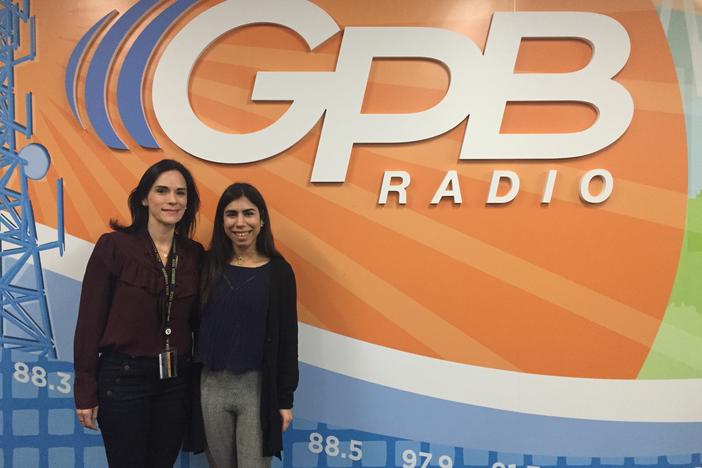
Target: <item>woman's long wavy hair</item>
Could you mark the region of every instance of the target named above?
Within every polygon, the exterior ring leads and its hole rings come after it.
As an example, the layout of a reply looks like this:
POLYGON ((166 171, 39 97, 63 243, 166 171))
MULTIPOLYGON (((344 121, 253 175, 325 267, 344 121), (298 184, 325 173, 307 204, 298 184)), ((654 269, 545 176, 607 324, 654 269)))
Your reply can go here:
POLYGON ((223 266, 231 261, 234 255, 234 249, 231 239, 225 234, 223 221, 225 208, 233 201, 244 197, 257 207, 263 224, 256 240, 256 250, 261 254, 269 258, 282 257, 275 246, 269 214, 264 198, 255 187, 247 183, 237 182, 226 188, 219 199, 215 213, 213 231, 209 250, 206 256, 201 285, 201 303, 205 305, 213 285, 218 281, 222 274, 223 266))
POLYGON ((132 234, 146 228, 149 216, 148 207, 143 205, 143 200, 147 198, 151 189, 160 175, 166 172, 174 170, 178 171, 185 179, 187 192, 187 207, 182 218, 176 225, 176 232, 180 235, 191 238, 195 230, 196 224, 196 217, 200 204, 199 194, 194 180, 189 170, 180 162, 170 159, 164 159, 150 166, 143 174, 137 186, 133 189, 128 198, 128 205, 132 220, 131 224, 126 226, 119 223, 117 219, 110 219, 110 227, 115 230, 132 234))

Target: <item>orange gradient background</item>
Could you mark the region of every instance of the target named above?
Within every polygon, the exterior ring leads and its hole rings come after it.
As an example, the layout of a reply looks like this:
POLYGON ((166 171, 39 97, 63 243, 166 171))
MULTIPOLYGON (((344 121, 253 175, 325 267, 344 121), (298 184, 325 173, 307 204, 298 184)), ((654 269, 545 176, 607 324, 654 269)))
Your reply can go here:
MULTIPOLYGON (((108 88, 108 103, 114 125, 130 151, 113 151, 105 147, 90 128, 82 129, 71 113, 63 88, 66 63, 80 36, 113 7, 123 13, 132 1, 51 0, 32 4, 37 20, 38 59, 17 69, 17 95, 32 90, 35 100, 35 140, 47 146, 53 162, 46 180, 32 184, 31 194, 38 222, 55 226, 55 179, 64 177, 67 233, 94 242, 114 216, 127 221, 126 197, 146 168, 161 158, 172 157, 185 163, 195 174, 203 201, 197 238, 207 245, 215 203, 222 190, 233 181, 248 181, 259 187, 267 199, 278 244, 295 269, 298 281, 300 321, 344 335, 412 353, 463 363, 541 374, 604 378, 635 378, 657 333, 675 275, 685 220, 687 169, 684 120, 674 66, 653 5, 645 0, 569 2, 565 1, 361 0, 315 0, 341 26, 432 26, 458 31, 484 47, 493 11, 569 10, 575 7, 612 16, 626 28, 632 42, 630 61, 616 78, 631 92, 635 105, 634 119, 623 137, 601 152, 572 160, 529 162, 458 161, 466 123, 428 141, 396 145, 355 145, 345 184, 310 184, 309 178, 323 120, 288 151, 262 162, 238 166, 207 163, 180 150, 161 131, 152 111, 150 87, 156 62, 167 41, 192 17, 218 2, 201 1, 176 24, 160 44, 147 71, 144 93, 148 119, 162 150, 144 150, 131 140, 120 120, 115 97, 117 75, 128 47, 144 26, 168 5, 158 5, 130 36, 118 55, 108 88), (615 179, 613 196, 602 205, 587 205, 578 199, 579 177, 594 167, 608 169, 615 179), (492 170, 507 169, 518 172, 522 185, 518 198, 506 206, 485 206, 492 170), (412 174, 407 206, 399 206, 393 196, 385 207, 376 204, 384 170, 404 170, 412 174), (459 173, 464 203, 454 206, 448 199, 433 207, 428 204, 447 170, 456 169, 459 173), (539 204, 549 169, 559 170, 552 204, 539 204)), ((220 38, 202 57, 191 78, 191 103, 201 119, 212 127, 239 134, 264 128, 285 112, 288 103, 251 103, 250 94, 257 71, 333 70, 343 32, 310 53, 296 33, 270 24, 236 30, 220 38)), ((438 104, 448 86, 448 72, 434 61, 377 60, 372 67, 363 108, 368 113, 415 112, 438 104)), ((502 132, 572 132, 590 127, 597 114, 587 105, 539 103, 507 106, 502 132)), ((574 40, 530 40, 522 42, 516 72, 561 72, 577 70, 587 64, 592 50, 583 42, 574 40)), ((93 42, 79 71, 78 104, 85 123, 84 80, 95 46, 93 42)))

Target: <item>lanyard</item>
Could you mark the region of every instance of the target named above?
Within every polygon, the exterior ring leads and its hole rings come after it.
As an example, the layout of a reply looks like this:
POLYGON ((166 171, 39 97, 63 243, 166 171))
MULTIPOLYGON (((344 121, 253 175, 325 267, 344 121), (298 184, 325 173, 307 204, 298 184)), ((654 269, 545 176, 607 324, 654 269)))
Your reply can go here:
POLYGON ((169 256, 170 262, 170 275, 167 270, 168 262, 164 265, 159 252, 153 240, 151 240, 157 262, 161 269, 163 276, 165 286, 164 291, 166 301, 165 312, 165 320, 163 320, 163 332, 165 337, 166 349, 170 349, 170 342, 169 338, 172 333, 172 329, 170 327, 171 311, 174 295, 176 280, 176 272, 179 256, 178 258, 176 247, 176 239, 174 236, 169 256))

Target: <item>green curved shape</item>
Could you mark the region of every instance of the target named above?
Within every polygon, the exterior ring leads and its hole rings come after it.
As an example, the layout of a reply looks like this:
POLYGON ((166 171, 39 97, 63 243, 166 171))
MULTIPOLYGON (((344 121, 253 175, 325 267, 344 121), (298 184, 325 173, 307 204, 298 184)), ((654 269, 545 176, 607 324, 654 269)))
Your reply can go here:
POLYGON ((702 43, 702 11, 694 11, 694 2, 689 2, 688 10, 674 10, 662 4, 658 9, 678 74, 678 80, 684 105, 688 150, 688 203, 685 234, 676 277, 667 309, 658 334, 647 359, 641 369, 638 378, 645 379, 702 378, 702 75, 702 56, 691 51, 702 43))

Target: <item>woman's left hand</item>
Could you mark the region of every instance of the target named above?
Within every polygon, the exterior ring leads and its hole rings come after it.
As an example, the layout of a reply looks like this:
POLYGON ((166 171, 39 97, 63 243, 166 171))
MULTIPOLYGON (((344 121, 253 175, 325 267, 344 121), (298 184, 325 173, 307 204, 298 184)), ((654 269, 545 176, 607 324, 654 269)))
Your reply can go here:
POLYGON ((280 409, 281 420, 282 428, 282 432, 285 432, 289 426, 293 419, 293 414, 291 409, 280 409))

